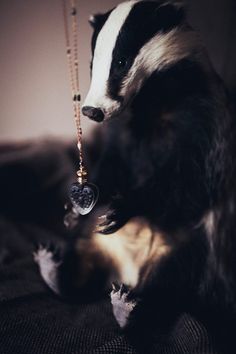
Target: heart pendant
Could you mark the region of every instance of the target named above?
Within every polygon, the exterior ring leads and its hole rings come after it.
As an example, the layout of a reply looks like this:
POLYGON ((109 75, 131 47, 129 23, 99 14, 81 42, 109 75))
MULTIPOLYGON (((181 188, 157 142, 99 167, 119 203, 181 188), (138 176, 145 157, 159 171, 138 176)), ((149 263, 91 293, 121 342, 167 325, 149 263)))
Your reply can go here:
POLYGON ((71 201, 76 212, 82 215, 85 215, 89 213, 93 208, 98 200, 99 192, 98 187, 93 184, 85 182, 86 183, 81 184, 77 182, 76 182, 71 185, 69 195, 71 201))

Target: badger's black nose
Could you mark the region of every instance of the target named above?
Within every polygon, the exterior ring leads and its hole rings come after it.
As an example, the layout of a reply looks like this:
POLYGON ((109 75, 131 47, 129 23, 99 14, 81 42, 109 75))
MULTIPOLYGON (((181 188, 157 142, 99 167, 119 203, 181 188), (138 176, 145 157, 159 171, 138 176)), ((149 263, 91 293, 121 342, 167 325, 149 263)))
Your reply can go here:
POLYGON ((95 121, 99 122, 103 121, 104 117, 104 114, 101 109, 92 107, 90 106, 84 106, 82 109, 82 113, 86 116, 95 121))

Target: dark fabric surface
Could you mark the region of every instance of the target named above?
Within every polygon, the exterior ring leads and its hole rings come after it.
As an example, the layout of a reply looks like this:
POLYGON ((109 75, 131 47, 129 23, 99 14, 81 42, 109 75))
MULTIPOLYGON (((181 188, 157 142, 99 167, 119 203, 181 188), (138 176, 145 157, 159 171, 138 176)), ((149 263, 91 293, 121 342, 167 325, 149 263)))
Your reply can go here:
MULTIPOLYGON (((59 243, 64 243, 69 235, 65 232, 62 221, 64 203, 66 199, 66 189, 72 178, 75 167, 73 162, 74 154, 73 150, 69 144, 55 140, 33 143, 0 146, 0 301, 0 354, 38 353, 43 354, 64 353, 138 353, 139 349, 132 344, 127 336, 119 328, 113 316, 108 296, 95 302, 86 304, 70 304, 57 297, 48 290, 41 279, 36 266, 33 261, 32 253, 37 243, 52 241, 59 243)), ((158 329, 150 339, 148 347, 145 349, 145 353, 214 353, 219 353, 213 347, 210 337, 203 325, 199 321, 188 314, 184 313, 179 316, 168 330, 158 329)))

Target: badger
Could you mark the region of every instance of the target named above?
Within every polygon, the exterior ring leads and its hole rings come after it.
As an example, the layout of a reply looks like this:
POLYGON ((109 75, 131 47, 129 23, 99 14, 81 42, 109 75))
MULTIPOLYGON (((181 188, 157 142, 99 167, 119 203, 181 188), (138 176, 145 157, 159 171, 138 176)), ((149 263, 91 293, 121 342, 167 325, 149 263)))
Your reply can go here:
POLYGON ((114 315, 120 326, 125 329, 139 322, 141 327, 147 317, 166 322, 168 316, 173 317, 179 311, 192 311, 204 315, 206 310, 215 318, 221 314, 233 314, 235 310, 235 243, 234 239, 235 227, 234 145, 235 135, 234 121, 228 95, 221 80, 213 69, 199 36, 187 22, 185 7, 178 1, 142 1, 130 0, 122 3, 106 13, 92 16, 89 21, 93 28, 91 70, 91 84, 82 108, 83 114, 93 121, 99 122, 99 143, 95 145, 96 159, 90 167, 91 181, 99 187, 100 193, 97 205, 89 215, 80 217, 76 231, 62 257, 56 257, 53 250, 41 246, 34 255, 42 276, 53 291, 64 296, 73 295, 80 300, 110 292, 114 315))

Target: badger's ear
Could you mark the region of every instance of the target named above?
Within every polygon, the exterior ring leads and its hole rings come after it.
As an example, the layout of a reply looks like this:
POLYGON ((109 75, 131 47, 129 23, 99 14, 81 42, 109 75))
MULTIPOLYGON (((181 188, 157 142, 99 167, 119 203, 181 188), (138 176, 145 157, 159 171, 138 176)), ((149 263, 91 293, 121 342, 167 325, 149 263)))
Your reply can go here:
POLYGON ((160 24, 162 24, 163 29, 169 29, 169 28, 177 26, 183 22, 185 18, 185 10, 184 1, 182 0, 162 0, 158 5, 156 13, 157 19, 160 24))
POLYGON ((168 4, 169 5, 171 5, 177 8, 185 8, 187 0, 163 0, 161 1, 162 5, 163 6, 164 6, 168 4))
POLYGON ((110 12, 108 13, 102 14, 98 13, 100 14, 91 15, 89 18, 89 22, 91 26, 95 29, 97 28, 101 28, 103 26, 107 19, 110 13, 110 12))

